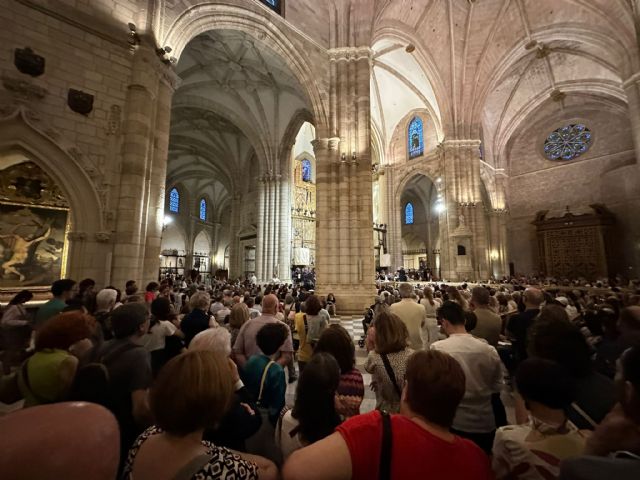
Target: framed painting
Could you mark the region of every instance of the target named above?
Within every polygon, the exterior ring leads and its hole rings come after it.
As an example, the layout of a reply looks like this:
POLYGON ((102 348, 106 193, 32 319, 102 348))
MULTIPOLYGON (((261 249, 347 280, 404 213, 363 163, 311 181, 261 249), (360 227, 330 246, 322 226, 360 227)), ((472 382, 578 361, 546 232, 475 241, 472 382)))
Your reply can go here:
POLYGON ((9 290, 16 291, 24 288, 49 287, 51 283, 65 275, 67 246, 66 237, 69 221, 69 210, 64 208, 29 205, 5 202, 0 202, 0 290, 9 290))

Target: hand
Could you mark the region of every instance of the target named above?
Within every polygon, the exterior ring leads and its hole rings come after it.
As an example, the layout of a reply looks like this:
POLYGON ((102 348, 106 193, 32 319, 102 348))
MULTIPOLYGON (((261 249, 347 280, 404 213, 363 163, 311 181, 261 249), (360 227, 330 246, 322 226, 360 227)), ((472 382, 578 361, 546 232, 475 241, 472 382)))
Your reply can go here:
POLYGON ((377 390, 377 386, 376 382, 372 381, 371 380, 370 387, 370 388, 372 392, 376 392, 377 390))
POLYGON ((255 412, 248 404, 244 403, 240 403, 240 404, 251 416, 255 416, 255 412))
POLYGON ((232 379, 234 384, 238 382, 240 379, 238 369, 236 364, 235 364, 231 358, 228 359, 229 366, 231 373, 232 379))

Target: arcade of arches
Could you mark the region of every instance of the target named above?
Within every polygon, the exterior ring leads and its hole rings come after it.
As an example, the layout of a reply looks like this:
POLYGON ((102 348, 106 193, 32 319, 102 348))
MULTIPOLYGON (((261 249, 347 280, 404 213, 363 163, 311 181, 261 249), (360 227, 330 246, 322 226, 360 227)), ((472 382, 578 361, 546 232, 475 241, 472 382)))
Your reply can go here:
POLYGON ((89 1, 0 0, 3 42, 0 95, 0 259, 0 287, 13 289, 50 284, 50 276, 94 277, 101 285, 118 284, 135 277, 143 284, 166 274, 182 275, 194 268, 204 274, 289 280, 293 268, 315 268, 319 293, 350 292, 341 304, 345 312, 359 312, 372 301, 376 270, 421 269, 447 281, 480 280, 516 274, 595 278, 610 275, 637 277, 640 263, 640 106, 639 5, 637 0, 395 0, 290 0, 277 3, 279 13, 260 0, 198 1, 141 0, 89 1))

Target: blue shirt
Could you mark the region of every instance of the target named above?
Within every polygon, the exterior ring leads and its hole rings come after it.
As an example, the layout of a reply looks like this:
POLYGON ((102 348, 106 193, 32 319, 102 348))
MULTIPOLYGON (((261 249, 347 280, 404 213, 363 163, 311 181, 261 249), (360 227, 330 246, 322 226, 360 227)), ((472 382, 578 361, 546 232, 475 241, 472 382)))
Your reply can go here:
MULTIPOLYGON (((281 365, 277 363, 273 363, 269 368, 265 381, 261 400, 259 402, 259 406, 268 409, 271 422, 275 425, 276 424, 280 413, 285 404, 286 382, 284 370, 281 365)), ((270 361, 270 358, 262 354, 251 356, 247 362, 243 370, 242 380, 249 391, 258 399, 263 372, 270 361)))

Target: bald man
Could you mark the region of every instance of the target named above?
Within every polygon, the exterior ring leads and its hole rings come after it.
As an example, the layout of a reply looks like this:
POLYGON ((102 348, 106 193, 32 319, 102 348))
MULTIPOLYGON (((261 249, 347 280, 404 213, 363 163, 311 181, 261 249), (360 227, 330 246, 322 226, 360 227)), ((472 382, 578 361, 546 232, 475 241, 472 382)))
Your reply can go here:
POLYGON ((262 353, 256 342, 256 336, 261 327, 270 323, 280 323, 286 326, 288 331, 288 335, 279 353, 278 362, 284 367, 293 359, 293 346, 291 333, 288 326, 275 317, 279 303, 278 297, 272 293, 264 297, 262 301, 262 313, 261 315, 246 322, 241 328, 239 332, 235 343, 233 347, 233 351, 237 364, 242 368, 249 358, 254 355, 262 353))
POLYGON ((525 311, 511 317, 507 326, 507 331, 513 343, 516 365, 527 358, 527 343, 528 333, 531 326, 540 312, 540 307, 544 300, 543 292, 536 288, 530 287, 525 290, 523 295, 523 299, 525 306, 525 311))

